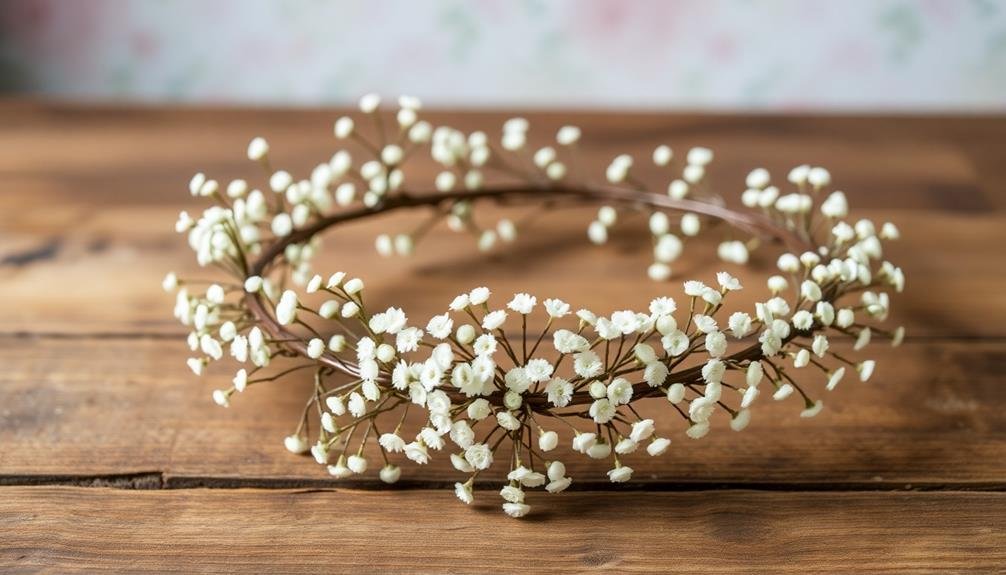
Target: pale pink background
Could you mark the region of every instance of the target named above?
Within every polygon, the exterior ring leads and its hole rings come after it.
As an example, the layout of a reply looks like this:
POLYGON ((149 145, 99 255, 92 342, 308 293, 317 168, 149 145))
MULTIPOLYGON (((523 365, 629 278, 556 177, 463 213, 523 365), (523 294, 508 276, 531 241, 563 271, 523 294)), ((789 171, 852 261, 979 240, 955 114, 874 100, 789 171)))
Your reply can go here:
POLYGON ((289 1, 269 0, 4 0, 0 6, 0 63, 5 87, 63 97, 111 100, 309 104, 346 103, 366 91, 415 94, 434 104, 482 106, 489 105, 610 106, 660 108, 938 110, 1006 110, 1006 0, 480 0, 289 1))

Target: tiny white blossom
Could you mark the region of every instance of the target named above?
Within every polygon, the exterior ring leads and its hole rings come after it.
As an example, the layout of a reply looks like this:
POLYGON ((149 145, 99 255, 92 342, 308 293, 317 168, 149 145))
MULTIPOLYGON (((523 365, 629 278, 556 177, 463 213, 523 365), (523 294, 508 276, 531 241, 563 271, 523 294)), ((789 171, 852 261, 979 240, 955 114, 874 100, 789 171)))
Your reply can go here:
POLYGON ((507 305, 508 308, 523 315, 530 314, 537 302, 535 297, 525 293, 517 293, 507 305))
POLYGON ((631 477, 633 470, 631 467, 620 465, 613 469, 608 471, 607 474, 611 482, 616 483, 627 482, 631 477))
POLYGON ((484 315, 482 322, 482 327, 486 330, 493 330, 498 329, 502 326, 508 316, 504 310, 497 310, 484 315))

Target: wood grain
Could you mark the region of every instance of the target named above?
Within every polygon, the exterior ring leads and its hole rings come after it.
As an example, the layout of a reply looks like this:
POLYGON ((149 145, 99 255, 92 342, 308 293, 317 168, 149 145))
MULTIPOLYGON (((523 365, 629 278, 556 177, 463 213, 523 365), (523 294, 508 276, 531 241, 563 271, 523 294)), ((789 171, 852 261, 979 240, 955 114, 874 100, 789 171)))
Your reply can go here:
MULTIPOLYGON (((205 276, 172 228, 178 210, 199 208, 185 188, 190 174, 202 169, 221 179, 256 176, 259 171, 242 157, 250 135, 262 133, 271 139, 277 164, 302 174, 334 149, 328 125, 335 112, 125 111, 0 105, 0 120, 11 127, 0 133, 0 326, 2 332, 65 333, 182 333, 168 314, 171 300, 159 292, 159 280, 168 269, 205 276)), ((986 161, 980 144, 1004 135, 1003 123, 919 118, 891 119, 630 115, 622 118, 576 113, 568 120, 585 125, 584 163, 602 166, 615 152, 628 151, 645 158, 656 142, 669 141, 680 150, 699 142, 715 147, 719 156, 709 173, 717 192, 736 202, 746 172, 762 164, 781 174, 796 161, 826 163, 839 187, 846 191, 857 215, 898 222, 906 239, 891 247, 889 257, 905 267, 910 289, 896 300, 895 313, 914 336, 1006 336, 1006 299, 999 297, 998 247, 1006 240, 1006 212, 1002 212, 1006 168, 986 161), (868 125, 886 135, 873 140, 858 132, 868 125)), ((374 300, 402 305, 416 317, 438 312, 462 284, 487 283, 501 294, 535 285, 538 291, 604 310, 616 303, 644 305, 653 295, 679 292, 679 283, 654 284, 643 274, 650 258, 646 236, 629 232, 610 248, 593 248, 583 238, 592 210, 558 213, 532 227, 517 244, 486 260, 469 241, 445 232, 433 234, 414 259, 375 260, 372 242, 376 233, 417 220, 415 215, 352 225, 329 236, 319 270, 345 269, 363 276, 375 287, 374 300), (605 279, 582 289, 585 273, 605 279), (628 291, 639 301, 625 301, 628 291)), ((688 251, 678 277, 708 277, 725 266, 713 257, 714 248, 709 244, 688 251)), ((461 127, 496 125, 506 114, 470 113, 438 117, 461 127)), ((773 258, 770 249, 746 275, 749 288, 759 288, 773 258)), ((531 114, 543 142, 564 119, 552 114, 531 114)), ((407 181, 430 182, 432 163, 422 160, 407 181)), ((658 183, 669 179, 642 166, 642 176, 658 183)), ((749 289, 739 297, 742 304, 763 294, 761 289, 749 289)))
MULTIPOLYGON (((38 339, 0 338, 0 445, 0 481, 88 481, 96 475, 151 474, 168 486, 207 485, 339 485, 309 458, 290 455, 280 443, 294 429, 309 389, 309 377, 253 388, 233 400, 230 409, 219 408, 209 400, 211 390, 228 384, 230 376, 218 370, 199 380, 184 366, 185 353, 170 339, 38 339)), ((880 369, 868 385, 848 379, 828 394, 819 381, 814 387, 826 402, 827 409, 815 420, 799 419, 800 402, 759 401, 750 428, 737 435, 719 420, 710 436, 698 441, 688 439, 662 398, 642 404, 641 409, 661 422, 660 431, 675 441, 666 457, 653 459, 643 454, 628 458, 639 480, 668 486, 698 484, 822 486, 886 489, 913 486, 1006 486, 1006 397, 1001 384, 1006 361, 1000 342, 957 342, 921 340, 879 355, 880 369)), ((458 476, 442 453, 431 465, 419 467, 402 460, 406 485, 451 484, 458 476)), ((580 455, 558 452, 580 484, 606 483, 602 468, 580 455)), ((376 484, 373 472, 362 480, 376 484)), ((418 420, 405 429, 418 430, 418 420)))
POLYGON ((0 568, 6 571, 101 572, 235 572, 268 570, 278 572, 393 573, 417 570, 426 573, 614 573, 873 573, 994 572, 1006 564, 1006 493, 769 493, 759 492, 631 493, 616 497, 598 492, 532 497, 531 504, 541 503, 541 514, 516 521, 499 514, 496 494, 488 494, 468 508, 447 492, 413 491, 395 494, 351 491, 226 490, 130 491, 102 489, 9 487, 0 501, 0 568))
MULTIPOLYGON (((471 509, 456 502, 448 487, 457 478, 442 455, 427 467, 406 466, 401 488, 391 492, 371 478, 336 483, 313 461, 287 453, 280 444, 298 416, 308 381, 295 380, 246 392, 226 411, 211 404, 208 393, 230 381, 221 370, 197 380, 184 366, 183 330, 170 319, 171 299, 158 289, 165 270, 204 276, 171 228, 178 210, 196 208, 185 188, 191 173, 204 170, 222 181, 255 173, 242 152, 252 135, 269 137, 277 166, 302 174, 333 151, 329 124, 339 111, 119 108, 0 101, 0 510, 0 572, 236 572, 503 572, 868 573, 1001 572, 1006 564, 1006 303, 1001 250, 1006 240, 1006 166, 1001 156, 1006 117, 835 117, 531 112, 533 144, 545 144, 563 122, 584 127, 584 165, 602 166, 618 152, 645 158, 657 143, 710 146, 718 153, 709 177, 715 191, 735 202, 747 171, 760 165, 780 176, 795 163, 825 164, 859 216, 897 222, 905 237, 886 254, 906 269, 908 290, 895 300, 894 320, 909 327, 904 347, 874 352, 881 366, 870 385, 846 381, 824 397, 827 407, 815 421, 800 420, 796 403, 761 402, 749 430, 737 435, 721 424, 700 442, 662 426, 675 442, 663 459, 633 458, 638 483, 614 490, 593 462, 559 451, 577 482, 562 496, 528 495, 536 512, 524 522, 503 517, 490 490, 471 509)), ((677 282, 662 286, 644 279, 647 237, 629 231, 601 250, 583 241, 591 209, 553 214, 489 260, 447 232, 434 234, 412 260, 374 258, 373 235, 412 220, 406 216, 351 225, 328 236, 321 270, 346 269, 366 278, 374 302, 401 304, 413 318, 438 313, 457 290, 485 282, 500 294, 527 288, 605 312, 680 290, 677 282)), ((708 278, 722 266, 701 241, 676 269, 680 277, 708 278)), ((508 114, 497 112, 431 113, 431 120, 468 130, 499 124, 508 114)), ((772 258, 756 256, 736 305, 747 306, 758 297, 772 258)), ((420 161, 406 181, 431 181, 434 167, 420 161)), ((641 166, 640 176, 662 182, 668 175, 641 166)), ((661 399, 642 406, 647 413, 667 410, 661 399)))

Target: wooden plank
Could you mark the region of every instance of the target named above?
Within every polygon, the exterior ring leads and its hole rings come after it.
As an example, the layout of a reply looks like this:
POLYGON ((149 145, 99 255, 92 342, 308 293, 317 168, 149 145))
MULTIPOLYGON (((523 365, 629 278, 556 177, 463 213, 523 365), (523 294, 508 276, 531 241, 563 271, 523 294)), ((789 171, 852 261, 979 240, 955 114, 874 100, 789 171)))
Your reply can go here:
MULTIPOLYGON (((252 132, 270 136, 278 162, 302 173, 333 148, 327 125, 335 112, 301 111, 172 111, 61 107, 0 104, 5 129, 0 136, 0 272, 0 331, 42 333, 180 333, 169 317, 170 302, 156 287, 165 270, 193 271, 192 256, 170 230, 177 211, 196 207, 184 187, 190 173, 203 168, 222 179, 255 173, 241 153, 252 132)), ((578 113, 569 118, 597 136, 584 141, 587 163, 603 166, 607 157, 624 150, 644 156, 657 141, 670 140, 679 148, 700 143, 716 147, 722 160, 712 171, 725 196, 736 197, 747 169, 764 164, 779 171, 798 159, 828 164, 862 215, 899 222, 906 240, 891 249, 891 257, 906 267, 909 291, 897 300, 895 316, 905 322, 912 336, 1006 336, 1006 299, 995 297, 1001 285, 997 249, 1006 238, 1006 227, 1001 210, 1006 170, 979 152, 1006 132, 1006 119, 895 119, 648 115, 614 116, 578 113)), ((336 233, 329 243, 335 248, 319 269, 342 268, 359 273, 378 286, 377 301, 399 304, 415 315, 433 314, 462 286, 484 281, 503 294, 530 286, 584 306, 643 305, 652 295, 678 292, 678 285, 653 284, 642 275, 649 257, 645 236, 598 250, 583 241, 588 213, 556 214, 492 260, 480 257, 470 243, 445 232, 435 234, 412 261, 373 259, 372 237, 403 219, 364 223, 336 233), (583 289, 585 277, 609 278, 583 289), (640 301, 626 303, 624 293, 632 291, 640 301)), ((697 249, 679 266, 682 276, 710 276, 723 266, 710 257, 711 249, 697 249)), ((502 113, 436 114, 437 120, 466 128, 500 122, 502 113)), ((565 119, 553 114, 532 114, 544 139, 565 119)), ((418 179, 430 176, 430 162, 419 162, 415 171, 418 179)), ((751 289, 739 297, 752 299, 761 293, 751 289)))
POLYGON ((105 489, 5 487, 0 503, 0 568, 7 572, 46 570, 58 572, 281 572, 324 571, 362 573, 610 572, 713 573, 909 573, 998 571, 1006 562, 1006 493, 781 493, 730 491, 634 493, 614 498, 607 493, 581 492, 528 498, 536 512, 521 521, 502 516, 496 494, 484 494, 469 508, 444 491, 367 492, 345 491, 171 490, 131 491, 105 489))
MULTIPOLYGON (((170 485, 339 485, 309 458, 290 455, 280 443, 293 430, 311 383, 305 378, 254 388, 232 400, 229 410, 211 404, 210 390, 229 384, 229 375, 216 370, 198 380, 184 366, 185 351, 179 343, 157 339, 0 338, 0 457, 0 481, 8 483, 63 481, 90 483, 93 477, 140 473, 139 482, 170 485)), ((799 419, 799 401, 759 401, 749 429, 737 435, 718 419, 710 436, 699 441, 689 440, 662 398, 643 403, 641 411, 659 416, 660 431, 675 441, 665 457, 629 456, 636 480, 666 485, 705 484, 898 488, 908 485, 927 487, 1002 487, 1006 482, 1006 399, 1002 384, 1006 355, 1001 342, 918 340, 877 356, 880 367, 870 384, 855 383, 851 377, 829 394, 818 381, 811 387, 825 399, 827 408, 814 420, 799 419)), ((451 469, 446 454, 439 454, 431 465, 420 467, 402 459, 403 482, 420 485, 455 481, 460 475, 451 469)), ((605 463, 570 454, 564 448, 556 452, 579 484, 607 485, 605 463)), ((359 479, 371 486, 377 483, 373 473, 359 479)), ((419 429, 415 421, 404 429, 419 429)))
MULTIPOLYGON (((476 250, 471 239, 443 230, 429 235, 412 258, 379 259, 373 251, 373 238, 380 232, 400 226, 407 229, 421 218, 420 214, 396 216, 346 226, 327 235, 325 251, 315 264, 321 273, 343 269, 362 276, 370 287, 370 299, 380 305, 400 305, 413 317, 428 317, 442 311, 457 292, 484 284, 504 295, 530 289, 542 297, 561 297, 577 306, 608 312, 623 307, 644 308, 655 295, 681 296, 681 281, 695 277, 712 281, 716 271, 727 269, 745 279, 748 288, 735 297, 738 306, 753 307, 753 300, 768 298, 763 281, 773 271, 775 250, 768 246, 746 267, 726 264, 715 258, 715 237, 695 242, 676 266, 678 277, 669 283, 654 283, 644 276, 651 258, 649 239, 639 230, 627 230, 608 246, 596 247, 585 240, 584 228, 594 211, 576 208, 535 223, 514 243, 488 258, 476 250)), ((137 333, 182 334, 184 329, 171 318, 172 297, 160 291, 160 280, 169 269, 193 278, 229 279, 222 273, 197 268, 190 250, 170 228, 175 208, 120 206, 63 213, 29 223, 31 230, 1 232, 7 265, 0 265, 0 331, 42 333, 137 333)), ((997 297, 1002 282, 997 250, 1006 239, 1006 215, 936 214, 925 211, 869 210, 863 215, 898 221, 906 239, 889 247, 888 256, 905 269, 909 286, 894 298, 892 321, 904 322, 911 336, 1006 336, 1006 299, 997 297)))

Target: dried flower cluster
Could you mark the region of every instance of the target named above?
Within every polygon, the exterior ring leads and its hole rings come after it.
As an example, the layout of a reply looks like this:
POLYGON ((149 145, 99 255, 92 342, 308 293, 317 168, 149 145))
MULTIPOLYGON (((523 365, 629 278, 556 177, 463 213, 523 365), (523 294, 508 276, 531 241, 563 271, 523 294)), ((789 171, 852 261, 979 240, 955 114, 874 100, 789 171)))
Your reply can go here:
MULTIPOLYGON (((607 477, 617 483, 632 477, 631 457, 661 457, 672 443, 633 407, 641 399, 661 397, 689 439, 702 439, 720 413, 735 431, 744 430, 762 393, 777 401, 797 397, 804 417, 813 417, 822 410, 821 391, 834 389, 850 369, 861 382, 871 378, 875 361, 850 359, 830 348, 831 335, 852 336, 857 352, 880 335, 899 345, 905 330, 879 328, 889 314, 889 292, 904 289, 902 270, 883 259, 882 241, 899 237, 895 225, 849 220, 846 196, 830 187, 828 171, 801 165, 787 175, 791 193, 780 192, 763 168, 751 171, 741 200, 750 213, 731 212, 702 197, 710 150, 693 147, 664 194, 635 179, 632 156, 618 155, 605 170, 605 184, 571 179, 579 128, 567 125, 557 132, 555 145, 528 151, 528 122, 518 118, 504 123, 501 138, 432 126, 419 118, 420 102, 403 96, 393 124, 379 111, 380 99, 370 94, 360 101, 361 111, 374 121, 376 138, 366 138, 349 116, 335 121, 334 134, 369 153, 363 162, 341 149, 303 180, 272 166, 266 140, 254 138, 247 156, 265 170, 263 191, 240 179, 223 186, 199 173, 190 182, 190 192, 214 203, 195 219, 182 212, 175 229, 186 236, 201 265, 219 267, 233 279, 204 285, 167 274, 163 288, 178 291, 174 314, 189 329, 190 367, 198 376, 213 362, 229 357, 239 364, 230 387, 212 392, 214 401, 224 407, 249 388, 297 372, 313 374, 314 385, 298 427, 284 441, 291 453, 311 453, 335 478, 365 473, 377 466, 380 479, 391 484, 399 480, 403 458, 422 465, 442 451, 464 478, 454 486, 458 499, 470 504, 477 476, 494 465, 508 471, 500 494, 504 512, 517 518, 529 512, 524 489, 542 487, 553 494, 572 483, 563 463, 550 454, 562 441, 576 452, 608 463, 607 477), (605 316, 525 292, 501 298, 480 286, 455 296, 441 316, 415 318, 396 307, 371 307, 363 280, 339 272, 325 278, 312 272, 310 262, 320 247, 319 232, 338 223, 394 209, 428 207, 434 215, 413 232, 377 236, 376 249, 382 256, 409 255, 432 224, 444 219, 452 230, 472 234, 479 250, 514 240, 519 225, 506 218, 487 228, 478 226, 473 208, 479 199, 505 196, 536 200, 558 197, 606 203, 586 229, 590 242, 604 243, 618 220, 618 206, 647 206, 654 261, 647 274, 655 280, 667 280, 687 238, 699 234, 707 220, 722 218, 742 230, 787 238, 792 249, 777 258, 778 274, 768 278, 768 295, 751 310, 726 311, 732 293, 743 288, 740 280, 723 271, 711 282, 685 281, 682 296, 654 298, 645 309, 627 309, 605 316), (429 193, 407 191, 402 164, 425 148, 443 168, 429 193), (498 172, 510 185, 485 186, 485 172, 498 172), (797 373, 819 371, 801 384, 797 373)), ((719 258, 744 264, 756 242, 732 239, 718 245, 719 258)), ((675 154, 662 145, 651 156, 656 166, 670 166, 675 154)))

